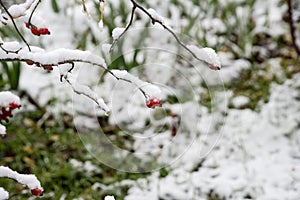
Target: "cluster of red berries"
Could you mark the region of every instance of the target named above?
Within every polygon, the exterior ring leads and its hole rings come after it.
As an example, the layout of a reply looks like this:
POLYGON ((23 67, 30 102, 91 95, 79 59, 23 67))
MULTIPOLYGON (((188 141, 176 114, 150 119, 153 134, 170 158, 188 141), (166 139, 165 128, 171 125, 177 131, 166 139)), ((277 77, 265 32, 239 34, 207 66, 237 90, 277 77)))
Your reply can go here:
MULTIPOLYGON (((53 70, 53 66, 49 65, 44 65, 36 64, 37 67, 41 67, 46 70, 48 71, 52 71, 53 70)), ((26 64, 29 65, 34 65, 35 63, 31 61, 27 60, 29 61, 26 61, 26 64)))
POLYGON ((151 98, 146 100, 146 106, 149 108, 161 107, 162 103, 161 105, 161 100, 155 97, 151 98))
POLYGON ((43 194, 43 190, 38 188, 35 188, 31 190, 32 195, 37 196, 42 196, 43 194))
POLYGON ((50 35, 50 30, 49 32, 48 28, 37 28, 37 27, 33 25, 28 23, 27 21, 25 24, 25 25, 27 28, 31 30, 32 34, 37 36, 44 35, 50 35))
POLYGON ((7 122, 9 121, 9 117, 12 117, 12 110, 17 109, 15 108, 20 108, 21 106, 15 103, 11 103, 10 102, 9 107, 0 107, 0 123, 3 120, 7 122))

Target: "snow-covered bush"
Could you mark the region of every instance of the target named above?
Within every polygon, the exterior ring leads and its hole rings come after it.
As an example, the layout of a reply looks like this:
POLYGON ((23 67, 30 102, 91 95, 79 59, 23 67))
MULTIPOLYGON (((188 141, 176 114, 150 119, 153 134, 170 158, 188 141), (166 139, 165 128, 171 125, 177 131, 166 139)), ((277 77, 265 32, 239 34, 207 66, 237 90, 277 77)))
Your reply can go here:
MULTIPOLYGON (((115 69, 110 69, 107 64, 106 60, 100 55, 94 52, 68 48, 68 45, 60 42, 52 46, 60 48, 49 49, 42 46, 34 46, 31 43, 33 37, 42 37, 45 41, 50 40, 51 35, 56 33, 49 28, 49 22, 45 21, 46 17, 42 17, 35 15, 41 3, 43 7, 45 1, 35 0, 26 0, 24 3, 14 4, 8 7, 1 0, 0 20, 4 29, 11 26, 22 42, 15 40, 12 41, 7 38, 0 37, 0 62, 9 62, 16 61, 26 63, 27 67, 33 66, 49 72, 54 70, 59 73, 59 80, 70 85, 70 88, 77 94, 87 97, 95 105, 95 109, 100 113, 110 114, 112 107, 102 98, 87 85, 79 83, 73 73, 76 69, 78 64, 83 64, 87 67, 92 66, 98 67, 106 72, 109 76, 118 81, 129 83, 142 94, 145 107, 152 108, 158 107, 162 105, 163 98, 159 87, 148 82, 140 79, 125 70, 115 69)), ((168 23, 168 20, 159 15, 153 8, 146 8, 135 0, 125 2, 130 6, 132 11, 126 26, 122 28, 118 27, 114 27, 111 31, 113 40, 111 45, 107 44, 102 47, 110 52, 117 48, 118 43, 130 29, 134 21, 136 13, 141 14, 148 18, 153 25, 159 26, 165 30, 165 34, 170 34, 180 47, 192 56, 195 61, 203 63, 213 70, 218 70, 222 67, 216 52, 212 49, 207 47, 201 48, 197 46, 184 43, 168 23)), ((0 92, 0 135, 6 134, 6 128, 2 122, 7 122, 12 115, 12 110, 20 107, 20 98, 9 92, 0 92)), ((24 175, 16 172, 7 167, 0 167, 0 177, 7 177, 15 180, 29 187, 33 195, 42 195, 43 189, 37 179, 34 175, 24 175)), ((99 27, 93 31, 99 34, 105 29, 104 22, 105 3, 104 0, 99 0, 97 5, 101 13, 101 18, 96 22, 99 27)), ((93 18, 89 8, 90 2, 86 5, 86 1, 82 1, 82 5, 84 12, 88 15, 84 18, 93 18)), ((8 198, 8 193, 1 188, 0 193, 0 199, 4 199, 8 198)), ((172 128, 172 133, 175 137, 177 131, 175 125, 172 128)), ((176 114, 170 113, 171 118, 177 118, 176 114)), ((109 196, 105 199, 113 199, 113 197, 109 196)))

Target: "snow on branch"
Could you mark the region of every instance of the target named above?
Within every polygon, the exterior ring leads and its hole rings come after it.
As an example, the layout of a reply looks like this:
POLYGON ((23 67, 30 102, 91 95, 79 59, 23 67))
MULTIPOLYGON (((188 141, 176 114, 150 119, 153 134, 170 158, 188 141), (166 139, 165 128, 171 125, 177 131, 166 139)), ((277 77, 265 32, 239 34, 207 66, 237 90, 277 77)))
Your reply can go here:
POLYGON ((161 16, 153 9, 152 8, 146 9, 142 6, 138 4, 135 0, 131 0, 132 4, 133 4, 132 9, 130 20, 129 22, 125 28, 121 28, 117 27, 118 28, 114 29, 112 35, 114 40, 112 45, 111 46, 110 50, 111 52, 113 48, 117 42, 128 30, 132 24, 133 22, 134 16, 136 9, 140 10, 144 13, 151 19, 152 23, 153 24, 158 23, 174 37, 178 44, 186 50, 196 59, 207 64, 211 69, 216 70, 220 70, 221 68, 221 64, 219 59, 217 55, 213 49, 209 50, 208 49, 210 48, 204 48, 204 52, 211 52, 209 53, 208 54, 209 58, 203 57, 204 53, 199 56, 199 54, 194 52, 195 48, 194 47, 191 49, 192 46, 187 45, 183 43, 169 25, 165 23, 165 19, 161 16))
POLYGON ((111 74, 116 78, 119 80, 121 80, 134 84, 143 94, 145 96, 146 100, 152 97, 160 98, 159 97, 161 93, 161 92, 160 88, 152 84, 145 81, 143 81, 132 75, 125 70, 111 70, 111 74))
POLYGON ((0 93, 0 135, 5 135, 6 133, 6 128, 5 126, 1 124, 2 121, 4 121, 8 122, 9 118, 12 117, 12 110, 13 110, 20 107, 20 101, 19 97, 15 95, 10 92, 6 91, 0 93))
POLYGON ((15 4, 8 8, 8 11, 13 18, 18 18, 22 16, 25 16, 26 15, 26 11, 33 5, 38 4, 40 0, 26 0, 26 2, 21 4, 15 4))
POLYGON ((81 62, 90 64, 98 66, 104 69, 108 68, 103 58, 99 56, 95 55, 88 51, 74 50, 66 49, 62 48, 47 52, 39 48, 34 48, 38 51, 33 51, 31 52, 27 50, 23 49, 13 52, 19 49, 19 43, 15 42, 8 42, 1 45, 3 48, 6 47, 5 50, 0 51, 0 61, 29 61, 35 64, 45 66, 56 66, 61 64, 77 62, 81 62))
POLYGON ((86 96, 87 97, 96 103, 99 108, 105 112, 105 114, 108 114, 110 111, 109 107, 106 104, 103 99, 98 97, 96 93, 89 88, 88 86, 80 84, 76 82, 76 78, 69 72, 65 73, 67 74, 62 74, 61 72, 61 75, 72 88, 74 92, 80 95, 86 96))
POLYGON ((4 188, 0 187, 0 200, 4 200, 9 198, 9 194, 4 188))
MULTIPOLYGON (((18 182, 23 185, 27 186, 31 191, 33 195, 40 196, 43 194, 43 189, 41 186, 40 182, 35 175, 31 174, 21 174, 17 172, 12 170, 9 168, 4 166, 0 166, 0 178, 9 178, 14 180, 18 182)), ((0 189, 0 199, 7 199, 9 194, 2 189, 2 193, 0 189)))

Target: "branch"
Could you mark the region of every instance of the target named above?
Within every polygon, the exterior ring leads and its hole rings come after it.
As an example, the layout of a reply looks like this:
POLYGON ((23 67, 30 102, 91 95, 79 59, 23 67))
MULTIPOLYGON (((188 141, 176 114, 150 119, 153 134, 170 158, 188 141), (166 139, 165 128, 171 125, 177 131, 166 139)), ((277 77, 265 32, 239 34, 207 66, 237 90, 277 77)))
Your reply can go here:
POLYGON ((82 0, 83 9, 87 16, 88 18, 90 15, 86 6, 85 1, 86 0, 82 0))
POLYGON ((61 49, 54 50, 49 52, 45 52, 40 50, 39 52, 29 52, 23 49, 18 52, 19 53, 12 54, 8 54, 7 55, 5 51, 0 51, 0 61, 29 61, 39 66, 57 66, 63 64, 69 63, 80 62, 95 65, 105 69, 107 68, 104 59, 89 52, 88 51, 74 50, 65 49, 61 48, 61 49))
POLYGON ((13 17, 2 2, 2 0, 0 0, 0 3, 3 8, 11 20, 15 29, 16 30, 18 35, 19 35, 22 40, 26 45, 28 47, 29 51, 31 51, 30 47, 28 43, 20 32, 15 22, 13 17))
POLYGON ((151 19, 152 23, 153 24, 158 23, 174 37, 178 44, 191 54, 193 57, 199 61, 206 63, 212 69, 216 70, 220 70, 221 66, 220 62, 219 61, 211 63, 212 62, 208 62, 209 59, 203 59, 200 57, 192 50, 187 45, 182 42, 176 34, 169 26, 165 24, 162 17, 157 14, 155 10, 151 9, 146 10, 143 6, 139 5, 135 0, 131 0, 132 4, 133 4, 130 21, 129 22, 123 32, 115 39, 110 50, 111 53, 113 47, 122 36, 127 32, 131 25, 132 25, 134 12, 135 12, 137 8, 141 10, 143 12, 151 19))
POLYGON ((118 41, 128 30, 132 24, 133 23, 134 15, 135 11, 137 7, 136 8, 136 4, 133 4, 131 15, 129 23, 127 25, 124 30, 119 36, 116 40, 115 38, 112 44, 109 52, 112 52, 113 48, 118 41))
POLYGON ((28 22, 29 25, 31 25, 31 23, 32 17, 34 13, 41 1, 42 0, 38 0, 38 1, 35 6, 30 15, 28 22))
POLYGON ((289 14, 288 20, 290 28, 291 35, 293 44, 297 54, 298 54, 299 58, 300 56, 300 43, 299 45, 300 41, 299 43, 300 38, 296 38, 300 36, 298 35, 294 17, 292 4, 292 0, 287 0, 288 6, 288 16, 289 14))
POLYGON ((31 189, 32 194, 37 196, 41 196, 43 192, 43 188, 42 188, 40 183, 36 176, 32 174, 19 174, 18 172, 14 171, 7 167, 1 166, 0 167, 0 178, 3 177, 9 178, 15 180, 20 183, 27 186, 27 187, 31 189))

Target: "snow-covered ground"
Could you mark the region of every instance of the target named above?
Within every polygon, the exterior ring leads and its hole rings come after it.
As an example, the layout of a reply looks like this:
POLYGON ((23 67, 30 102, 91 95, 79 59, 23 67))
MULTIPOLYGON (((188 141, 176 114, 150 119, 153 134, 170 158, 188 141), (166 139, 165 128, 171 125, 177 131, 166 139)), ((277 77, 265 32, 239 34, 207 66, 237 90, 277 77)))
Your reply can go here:
MULTIPOLYGON (((241 70, 251 68, 252 63, 245 59, 234 58, 234 53, 238 53, 241 57, 247 57, 254 50, 264 55, 266 48, 273 49, 277 47, 271 44, 265 47, 252 45, 253 34, 266 33, 274 37, 288 34, 287 26, 282 22, 282 17, 286 11, 286 6, 279 4, 279 0, 255 0, 253 6, 238 6, 231 15, 226 16, 227 21, 222 21, 219 14, 229 3, 242 5, 246 0, 221 0, 218 5, 211 6, 206 2, 201 2, 198 7, 188 0, 178 0, 180 7, 168 1, 155 0, 142 4, 149 8, 154 8, 177 33, 188 29, 188 34, 183 37, 190 45, 205 41, 209 47, 214 46, 229 45, 232 49, 218 51, 223 68, 220 72, 211 71, 206 65, 189 57, 182 49, 179 51, 173 37, 159 27, 147 28, 148 36, 140 46, 135 46, 148 19, 139 12, 140 18, 134 25, 134 29, 126 34, 121 51, 127 63, 136 59, 140 65, 129 72, 161 88, 162 108, 148 109, 143 96, 134 85, 115 80, 109 73, 102 77, 103 72, 96 67, 84 64, 77 64, 73 73, 79 83, 89 85, 110 107, 109 125, 116 125, 121 128, 121 133, 130 135, 134 140, 133 144, 128 144, 133 151, 131 152, 112 145, 113 151, 102 148, 99 144, 103 138, 109 144, 110 140, 98 133, 100 128, 95 117, 94 105, 87 99, 74 94, 67 84, 59 82, 60 76, 58 68, 50 73, 24 65, 19 88, 24 89, 43 105, 51 98, 58 98, 57 104, 47 107, 48 112, 56 114, 62 111, 74 114, 75 124, 84 140, 86 133, 82 127, 94 130, 93 141, 88 140, 84 141, 87 147, 97 159, 107 165, 122 171, 139 172, 140 167, 147 172, 152 172, 148 178, 135 181, 125 180, 118 184, 131 185, 126 200, 153 200, 157 199, 176 200, 190 199, 200 200, 215 196, 223 199, 296 200, 300 199, 300 87, 300 77, 298 73, 290 79, 283 78, 280 70, 273 73, 282 80, 283 84, 271 83, 269 102, 260 102, 257 110, 244 109, 251 100, 245 96, 234 96, 233 92, 223 86, 238 77, 241 70), (245 34, 245 44, 237 44, 227 41, 224 32, 233 27, 237 28, 237 34, 245 34), (211 108, 203 105, 200 96, 207 93, 210 97, 211 108), (249 33, 245 32, 250 18, 255 19, 255 26, 249 33), (161 178, 158 170, 165 167, 169 173, 161 178), (169 96, 176 96, 178 103, 167 102, 169 96), (141 49, 136 58, 132 55, 136 49, 141 49), (141 162, 156 161, 153 166, 141 162), (134 162, 137 157, 141 163, 129 163, 125 160, 134 162), (234 108, 227 108, 231 102, 234 108), (186 15, 188 10, 188 17, 180 17, 186 15), (196 22, 191 24, 193 18, 196 22)), ((97 46, 88 40, 86 45, 88 49, 105 57, 108 65, 112 62, 101 44, 108 44, 108 28, 104 25, 102 33, 98 28, 98 21, 92 17, 96 13, 92 1, 87 3, 92 19, 88 19, 82 11, 82 6, 66 1, 59 1, 62 11, 58 14, 51 11, 50 2, 44 1, 37 15, 46 19, 52 34, 50 38, 28 38, 32 44, 41 45, 50 50, 58 48, 63 44, 65 48, 76 48, 79 35, 90 29, 97 42, 97 46)), ((72 165, 90 174, 97 170, 96 166, 72 160, 72 165)), ((110 18, 110 14, 119 8, 120 0, 113 0, 105 8, 105 17, 110 18)), ((125 27, 120 15, 113 20, 115 27, 125 27)), ((115 185, 106 186, 95 182, 93 189, 106 189, 115 185)), ((117 31, 112 37, 118 37, 121 32, 117 31)), ((278 63, 274 62, 274 68, 278 67, 278 63)), ((128 0, 128 9, 130 13, 130 4, 128 0)))

